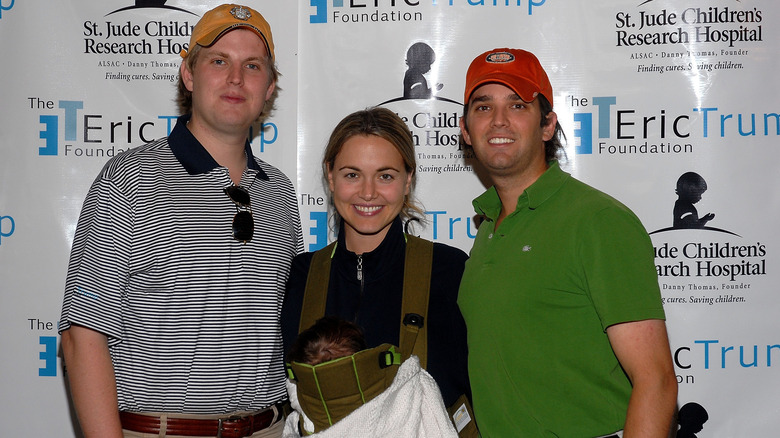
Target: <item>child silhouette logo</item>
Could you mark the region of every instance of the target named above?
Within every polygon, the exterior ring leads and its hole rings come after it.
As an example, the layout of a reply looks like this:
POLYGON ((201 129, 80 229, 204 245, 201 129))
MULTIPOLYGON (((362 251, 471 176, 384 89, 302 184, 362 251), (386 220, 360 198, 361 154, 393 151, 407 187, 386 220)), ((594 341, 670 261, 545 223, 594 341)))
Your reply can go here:
MULTIPOLYGON (((430 71, 432 65, 435 61, 435 53, 429 45, 423 42, 417 42, 408 48, 406 58, 406 64, 408 68, 404 76, 403 86, 404 85, 403 97, 409 99, 429 99, 434 94, 428 85, 427 80, 424 75, 430 71)), ((435 85, 437 92, 444 86, 440 83, 435 85)))
POLYGON ((740 237, 739 234, 723 229, 711 227, 706 224, 715 218, 715 213, 708 213, 700 217, 697 209, 694 205, 701 201, 703 194, 707 191, 708 187, 704 178, 696 172, 689 171, 684 173, 677 179, 675 193, 678 195, 673 208, 673 219, 672 226, 656 230, 649 233, 651 235, 664 232, 680 230, 693 230, 697 229, 725 233, 740 237))
POLYGON ((175 10, 188 13, 193 15, 197 15, 196 14, 181 8, 170 6, 166 6, 165 4, 167 0, 135 0, 135 4, 133 6, 129 6, 121 8, 107 14, 106 16, 119 12, 132 9, 153 8, 168 9, 175 10))
MULTIPOLYGON (((437 83, 433 86, 429 86, 428 77, 437 78, 441 75, 433 66, 436 60, 436 53, 430 45, 425 42, 414 42, 406 51, 404 61, 406 68, 403 79, 403 91, 402 95, 390 99, 376 105, 383 106, 397 102, 401 102, 411 100, 421 100, 443 102, 462 106, 462 104, 454 100, 444 97, 435 94, 445 86, 441 83, 437 83)), ((454 128, 458 128, 456 119, 454 128)))
POLYGON ((700 432, 703 428, 703 424, 708 420, 708 413, 700 404, 693 402, 689 402, 680 408, 678 415, 678 423, 680 427, 675 438, 697 438, 696 433, 700 432))
POLYGON ((706 181, 698 174, 694 172, 686 172, 678 178, 676 192, 678 197, 673 210, 673 228, 704 228, 707 223, 716 216, 712 213, 708 213, 700 218, 694 205, 702 199, 702 195, 707 189, 706 181))

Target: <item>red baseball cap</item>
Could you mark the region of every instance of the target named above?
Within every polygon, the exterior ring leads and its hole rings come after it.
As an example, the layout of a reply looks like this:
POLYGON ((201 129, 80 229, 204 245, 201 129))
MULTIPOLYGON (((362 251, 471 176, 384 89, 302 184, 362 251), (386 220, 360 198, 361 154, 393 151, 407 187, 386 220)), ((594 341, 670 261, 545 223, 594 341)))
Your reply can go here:
MULTIPOLYGON (((212 45, 227 32, 238 27, 245 27, 257 33, 265 43, 270 59, 274 60, 274 45, 270 25, 260 13, 250 7, 233 4, 223 4, 206 12, 195 26, 192 32, 189 44, 190 49, 196 44, 207 48, 212 45)), ((180 54, 183 59, 187 57, 188 51, 182 50, 180 54)))
POLYGON ((468 103, 470 97, 476 88, 487 83, 499 83, 512 89, 522 99, 527 102, 533 101, 541 93, 553 106, 553 90, 547 75, 536 56, 529 52, 521 49, 497 48, 481 54, 474 59, 468 69, 466 77, 466 86, 464 96, 464 104, 468 103))

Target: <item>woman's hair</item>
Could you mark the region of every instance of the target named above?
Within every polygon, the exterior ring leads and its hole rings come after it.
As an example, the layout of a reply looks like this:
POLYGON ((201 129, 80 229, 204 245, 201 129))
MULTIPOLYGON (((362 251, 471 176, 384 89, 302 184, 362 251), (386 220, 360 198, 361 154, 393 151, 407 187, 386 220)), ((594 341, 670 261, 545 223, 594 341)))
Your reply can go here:
MULTIPOLYGON (((404 163, 405 170, 411 175, 411 183, 410 194, 405 197, 402 209, 400 214, 404 222, 415 221, 421 221, 424 216, 424 211, 412 200, 412 195, 416 181, 416 167, 415 150, 412 136, 408 127, 400 117, 389 109, 378 107, 374 107, 352 113, 340 121, 334 129, 326 146, 322 162, 323 175, 327 181, 328 175, 333 168, 336 158, 341 151, 344 144, 351 138, 355 136, 377 136, 391 143, 400 154, 404 163)), ((338 221, 338 212, 334 213, 338 221)))
POLYGON ((315 365, 343 357, 349 356, 367 348, 365 340, 361 329, 355 324, 336 317, 328 316, 318 319, 314 325, 300 333, 291 347, 287 357, 287 361, 315 365))
MULTIPOLYGON (((177 80, 177 91, 176 102, 178 106, 180 114, 188 114, 192 112, 192 93, 188 90, 184 84, 179 72, 177 80)), ((200 55, 203 46, 196 44, 189 49, 187 56, 182 62, 185 63, 187 69, 194 74, 194 68, 200 55)), ((274 83, 277 83, 280 75, 273 60, 268 55, 264 59, 266 69, 274 83)), ((267 102, 258 118, 260 119, 266 116, 274 107, 274 102, 280 88, 276 87, 272 96, 267 102)))

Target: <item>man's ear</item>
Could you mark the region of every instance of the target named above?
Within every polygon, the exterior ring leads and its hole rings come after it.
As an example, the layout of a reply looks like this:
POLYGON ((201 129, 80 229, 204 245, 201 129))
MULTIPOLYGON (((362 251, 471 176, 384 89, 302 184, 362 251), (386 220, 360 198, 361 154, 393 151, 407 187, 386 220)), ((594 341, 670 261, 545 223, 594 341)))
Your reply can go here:
POLYGON ((555 134, 555 130, 557 123, 557 114, 551 110, 546 117, 546 124, 542 127, 543 135, 543 141, 548 141, 552 139, 555 134))
POLYGON ((182 82, 187 90, 191 92, 193 91, 193 77, 192 73, 187 65, 186 60, 181 62, 180 69, 180 75, 182 79, 182 82))
POLYGON ((463 140, 467 145, 471 146, 471 141, 464 118, 465 117, 461 117, 459 121, 459 124, 463 140))
POLYGON ((275 89, 276 81, 272 81, 267 90, 265 98, 266 101, 270 100, 273 94, 275 89))

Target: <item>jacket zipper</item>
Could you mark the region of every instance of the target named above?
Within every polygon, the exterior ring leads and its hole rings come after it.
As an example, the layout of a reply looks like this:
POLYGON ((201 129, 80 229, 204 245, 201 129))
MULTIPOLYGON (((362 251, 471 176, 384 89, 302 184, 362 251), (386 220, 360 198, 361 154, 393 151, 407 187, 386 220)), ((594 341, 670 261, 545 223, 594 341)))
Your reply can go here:
POLYGON ((363 275, 362 258, 362 254, 358 254, 360 255, 357 255, 357 280, 359 280, 361 284, 361 290, 362 292, 364 281, 363 275))
POLYGON ((357 309, 354 316, 354 320, 356 323, 359 319, 361 305, 363 299, 364 285, 364 276, 362 262, 362 254, 357 254, 357 266, 356 275, 357 279, 360 283, 357 309))

